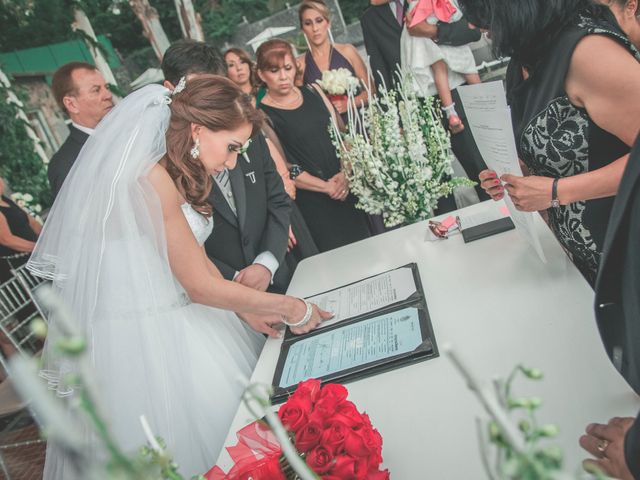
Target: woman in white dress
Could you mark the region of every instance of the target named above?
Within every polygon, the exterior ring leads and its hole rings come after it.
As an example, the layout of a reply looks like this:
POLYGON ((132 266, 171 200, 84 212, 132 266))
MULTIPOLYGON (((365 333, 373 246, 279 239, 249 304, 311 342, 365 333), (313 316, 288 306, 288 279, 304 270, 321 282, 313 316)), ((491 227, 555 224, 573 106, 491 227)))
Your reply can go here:
POLYGON ((450 23, 460 20, 462 16, 456 0, 446 0, 438 2, 434 0, 410 0, 405 25, 402 32, 401 41, 401 63, 403 67, 411 69, 419 86, 426 95, 432 95, 434 86, 441 100, 443 110, 447 116, 449 127, 452 133, 459 133, 465 128, 456 111, 451 92, 452 85, 460 85, 456 81, 456 76, 462 76, 468 84, 480 83, 480 79, 471 49, 468 45, 458 46, 439 45, 429 38, 410 36, 408 28, 422 21, 432 24, 442 21, 450 23))
MULTIPOLYGON (((216 462, 244 389, 239 377, 250 377, 265 338, 260 333, 279 335, 273 326, 286 321, 295 333, 307 332, 331 315, 297 298, 260 292, 223 279, 201 247, 212 230, 211 206, 205 203, 211 187, 211 175, 235 166, 237 156, 261 121, 250 101, 229 79, 205 74, 177 87, 173 94, 159 85, 148 86, 128 96, 103 119, 82 150, 51 211, 28 267, 36 274, 51 279, 56 291, 67 306, 76 329, 86 338, 103 409, 117 442, 128 452, 146 443, 138 416, 145 414, 155 434, 163 438, 185 477, 205 472, 216 462)), ((52 317, 45 352, 46 369, 43 373, 59 396, 68 397, 72 410, 77 390, 68 377, 77 368, 71 361, 58 359, 55 350, 60 324, 52 317)), ((44 478, 51 479, 87 478, 81 461, 71 458, 53 442, 48 446, 44 478)), ((88 459, 105 458, 88 427, 84 437, 88 459)))

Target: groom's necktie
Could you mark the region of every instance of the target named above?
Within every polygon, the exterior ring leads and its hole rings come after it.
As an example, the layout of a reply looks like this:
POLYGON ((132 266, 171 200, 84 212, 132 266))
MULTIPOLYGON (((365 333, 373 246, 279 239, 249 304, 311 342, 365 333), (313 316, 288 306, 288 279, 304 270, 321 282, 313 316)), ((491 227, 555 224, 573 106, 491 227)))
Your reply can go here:
POLYGON ((399 24, 403 25, 404 18, 403 20, 404 7, 404 0, 395 0, 396 18, 399 24))
POLYGON ((214 178, 220 189, 225 199, 229 205, 235 216, 237 216, 237 213, 232 189, 230 183, 229 173, 227 169, 225 169, 214 177, 214 178))

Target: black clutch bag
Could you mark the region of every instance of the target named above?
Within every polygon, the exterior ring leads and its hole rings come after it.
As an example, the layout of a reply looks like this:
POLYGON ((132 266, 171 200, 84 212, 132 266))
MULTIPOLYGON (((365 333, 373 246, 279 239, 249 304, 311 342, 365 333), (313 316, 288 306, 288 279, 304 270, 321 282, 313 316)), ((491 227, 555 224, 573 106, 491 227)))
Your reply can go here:
POLYGON ((506 217, 464 229, 460 229, 465 243, 467 243, 510 230, 516 228, 510 217, 506 217))

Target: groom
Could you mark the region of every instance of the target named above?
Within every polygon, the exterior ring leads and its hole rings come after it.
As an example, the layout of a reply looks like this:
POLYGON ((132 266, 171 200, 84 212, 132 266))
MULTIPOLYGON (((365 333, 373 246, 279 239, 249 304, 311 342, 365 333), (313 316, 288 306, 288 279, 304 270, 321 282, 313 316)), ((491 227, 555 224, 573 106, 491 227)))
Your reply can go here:
MULTIPOLYGON (((237 165, 234 169, 227 169, 215 177, 209 200, 214 210, 213 218, 214 226, 213 232, 205 243, 205 251, 225 278, 258 290, 285 293, 293 273, 284 260, 287 249, 291 207, 290 200, 284 189, 281 178, 270 155, 264 136, 259 133, 253 137, 246 155, 239 155, 237 165)), ((166 87, 172 89, 183 76, 202 74, 224 75, 225 70, 224 62, 217 50, 213 47, 201 42, 182 40, 171 45, 164 55, 162 65, 166 87)))

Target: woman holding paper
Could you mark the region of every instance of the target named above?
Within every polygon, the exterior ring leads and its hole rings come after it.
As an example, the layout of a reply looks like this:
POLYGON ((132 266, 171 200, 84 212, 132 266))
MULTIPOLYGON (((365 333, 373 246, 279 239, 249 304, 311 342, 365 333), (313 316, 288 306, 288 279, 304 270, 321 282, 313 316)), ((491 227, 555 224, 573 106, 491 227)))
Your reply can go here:
POLYGON ((633 43, 640 44, 640 24, 637 0, 613 0, 609 8, 581 0, 559 0, 551 4, 545 0, 460 0, 460 5, 470 22, 490 32, 497 54, 512 58, 507 74, 507 96, 510 104, 517 149, 526 176, 503 175, 499 180, 494 171, 486 170, 480 173, 481 186, 496 200, 502 199, 505 189, 517 208, 524 211, 547 211, 549 225, 578 268, 592 286, 595 280, 610 212, 628 157, 630 148, 640 129, 640 98, 637 94, 640 84, 640 55, 633 43))

